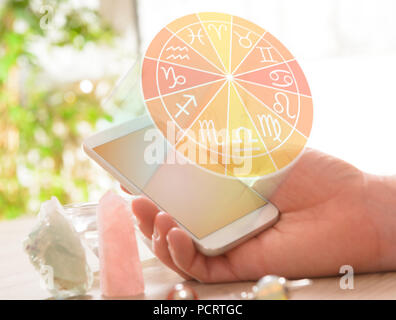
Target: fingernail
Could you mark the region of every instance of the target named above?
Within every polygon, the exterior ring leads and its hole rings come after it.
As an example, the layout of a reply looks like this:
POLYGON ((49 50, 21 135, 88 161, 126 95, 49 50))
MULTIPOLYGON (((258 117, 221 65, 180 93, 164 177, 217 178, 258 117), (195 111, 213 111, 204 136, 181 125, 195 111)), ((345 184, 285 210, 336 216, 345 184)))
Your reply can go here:
POLYGON ((166 236, 166 238, 168 246, 168 250, 172 253, 173 253, 173 249, 170 243, 170 237, 169 232, 166 236))
POLYGON ((156 226, 154 224, 154 231, 152 237, 152 239, 157 241, 158 240, 160 239, 160 235, 156 226))
POLYGON ((174 251, 173 250, 172 246, 171 246, 169 241, 169 237, 167 234, 166 238, 167 240, 167 244, 168 250, 171 254, 172 255, 174 251))

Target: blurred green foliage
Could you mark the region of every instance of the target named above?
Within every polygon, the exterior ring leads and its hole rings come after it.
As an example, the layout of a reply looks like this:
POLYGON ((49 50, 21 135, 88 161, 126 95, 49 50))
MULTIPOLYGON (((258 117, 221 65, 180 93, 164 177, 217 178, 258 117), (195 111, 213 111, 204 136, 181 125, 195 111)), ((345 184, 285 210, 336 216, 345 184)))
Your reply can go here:
POLYGON ((39 204, 53 195, 57 196, 62 203, 87 200, 89 183, 94 183, 95 175, 89 175, 88 163, 78 158, 81 149, 82 129, 92 128, 100 118, 111 120, 111 116, 104 111, 94 93, 84 94, 76 83, 70 83, 58 88, 44 85, 38 80, 42 72, 36 56, 29 51, 31 43, 41 38, 49 40, 51 46, 72 46, 80 50, 88 43, 110 43, 113 37, 112 29, 104 23, 94 9, 78 9, 68 6, 68 1, 54 1, 45 3, 38 1, 6 1, 0 9, 0 218, 13 218, 25 213, 37 211, 39 204), (57 10, 63 10, 62 21, 56 31, 56 37, 50 37, 48 33, 53 31, 51 18, 57 10))

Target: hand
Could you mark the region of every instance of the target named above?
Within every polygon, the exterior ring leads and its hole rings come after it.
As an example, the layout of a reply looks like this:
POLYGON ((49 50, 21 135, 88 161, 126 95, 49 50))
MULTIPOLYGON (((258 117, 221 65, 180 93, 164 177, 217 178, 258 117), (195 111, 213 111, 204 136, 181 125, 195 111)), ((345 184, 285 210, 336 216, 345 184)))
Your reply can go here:
POLYGON ((244 280, 256 280, 266 274, 274 274, 291 278, 326 276, 338 274, 341 265, 351 265, 355 272, 370 272, 396 269, 396 177, 382 177, 366 174, 346 162, 313 150, 306 150, 284 181, 270 199, 280 210, 280 219, 274 226, 222 255, 214 257, 207 257, 197 251, 191 238, 176 224, 168 213, 160 212, 152 202, 145 198, 138 198, 132 202, 132 209, 138 219, 140 229, 145 236, 152 239, 153 251, 163 263, 187 279, 193 278, 203 282, 224 282, 244 280))

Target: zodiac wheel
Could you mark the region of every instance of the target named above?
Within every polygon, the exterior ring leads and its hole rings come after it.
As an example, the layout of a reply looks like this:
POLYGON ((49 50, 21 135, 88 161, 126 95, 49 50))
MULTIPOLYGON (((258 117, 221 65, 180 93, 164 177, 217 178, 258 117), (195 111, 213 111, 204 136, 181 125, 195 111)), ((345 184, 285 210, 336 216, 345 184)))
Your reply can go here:
POLYGON ((142 70, 142 91, 147 109, 157 127, 178 152, 204 168, 223 175, 239 177, 255 177, 268 175, 276 172, 289 165, 303 150, 311 131, 313 116, 313 106, 309 86, 299 64, 289 51, 271 34, 255 24, 239 17, 220 13, 199 13, 182 17, 170 23, 158 33, 149 46, 143 59, 142 70))

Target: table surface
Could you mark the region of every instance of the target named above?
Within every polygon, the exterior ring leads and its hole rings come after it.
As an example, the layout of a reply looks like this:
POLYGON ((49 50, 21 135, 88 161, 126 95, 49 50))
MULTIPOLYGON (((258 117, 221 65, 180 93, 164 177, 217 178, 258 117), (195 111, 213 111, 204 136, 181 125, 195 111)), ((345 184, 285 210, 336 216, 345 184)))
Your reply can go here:
MULTIPOLYGON (((23 252, 21 242, 27 235, 34 225, 35 218, 24 218, 16 220, 0 222, 0 299, 51 299, 50 294, 41 288, 38 274, 30 263, 26 254, 23 252)), ((339 277, 320 278, 314 279, 313 284, 308 287, 292 292, 290 298, 295 299, 396 299, 396 273, 377 273, 373 274, 356 275, 354 279, 354 289, 341 290, 339 277)), ((184 281, 178 275, 161 264, 157 258, 151 258, 146 256, 142 263, 145 283, 145 294, 130 299, 164 299, 169 291, 175 284, 184 281)), ((250 290, 253 283, 249 282, 214 284, 203 284, 193 281, 186 282, 195 289, 201 299, 239 299, 241 292, 250 290)), ((96 271, 93 287, 87 295, 78 299, 103 299, 99 287, 98 273, 96 271)))

